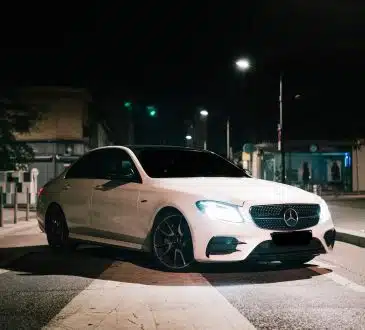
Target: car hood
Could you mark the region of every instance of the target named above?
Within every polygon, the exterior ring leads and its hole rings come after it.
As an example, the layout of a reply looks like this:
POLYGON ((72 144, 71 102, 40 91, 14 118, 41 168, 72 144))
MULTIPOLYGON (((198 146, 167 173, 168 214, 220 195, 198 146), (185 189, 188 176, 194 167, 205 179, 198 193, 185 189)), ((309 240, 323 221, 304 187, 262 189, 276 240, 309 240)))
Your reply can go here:
POLYGON ((198 198, 217 200, 241 205, 246 202, 252 202, 253 204, 296 203, 320 203, 322 198, 312 193, 310 193, 299 188, 275 182, 252 178, 165 178, 163 179, 154 179, 154 185, 167 190, 186 193, 193 195, 197 195, 198 198))

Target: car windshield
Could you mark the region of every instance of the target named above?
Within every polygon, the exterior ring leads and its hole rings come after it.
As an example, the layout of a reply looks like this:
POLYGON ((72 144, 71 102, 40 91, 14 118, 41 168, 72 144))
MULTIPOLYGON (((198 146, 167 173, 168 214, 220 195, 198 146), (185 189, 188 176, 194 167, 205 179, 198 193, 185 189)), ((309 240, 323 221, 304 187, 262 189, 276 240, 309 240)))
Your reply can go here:
POLYGON ((133 150, 139 160, 147 175, 153 178, 172 178, 195 177, 250 177, 245 171, 218 155, 211 152, 183 149, 178 150, 172 149, 140 149, 138 150, 133 150))

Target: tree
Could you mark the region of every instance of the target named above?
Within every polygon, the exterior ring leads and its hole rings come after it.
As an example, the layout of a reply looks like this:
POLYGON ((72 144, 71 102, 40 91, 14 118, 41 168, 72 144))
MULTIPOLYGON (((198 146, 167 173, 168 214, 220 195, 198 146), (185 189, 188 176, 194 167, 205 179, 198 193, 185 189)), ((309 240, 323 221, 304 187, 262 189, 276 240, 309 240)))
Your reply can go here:
POLYGON ((26 168, 26 164, 32 161, 34 157, 33 149, 26 142, 17 141, 15 137, 16 133, 26 133, 30 131, 41 117, 45 109, 37 105, 24 102, 14 94, 9 97, 0 97, 0 170, 18 170, 26 168))

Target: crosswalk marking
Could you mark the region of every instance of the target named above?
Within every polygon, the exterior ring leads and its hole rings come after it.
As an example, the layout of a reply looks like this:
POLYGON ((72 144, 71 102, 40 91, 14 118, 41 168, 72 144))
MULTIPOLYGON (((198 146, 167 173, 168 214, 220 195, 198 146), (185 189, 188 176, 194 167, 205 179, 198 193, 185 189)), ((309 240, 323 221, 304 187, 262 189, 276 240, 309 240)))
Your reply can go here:
MULTIPOLYGON (((316 267, 308 267, 312 270, 326 277, 339 284, 352 290, 356 292, 365 293, 365 287, 354 282, 344 277, 333 272, 327 273, 322 273, 321 270, 316 267)), ((329 268, 330 269, 335 267, 319 261, 316 261, 316 264, 321 267, 325 268, 329 268)))
MULTIPOLYGON (((234 307, 200 274, 193 274, 189 283, 189 276, 184 275, 185 284, 177 285, 170 285, 159 283, 147 285, 139 283, 138 278, 140 271, 138 267, 129 263, 117 263, 104 272, 99 279, 94 280, 91 285, 72 300, 51 322, 45 329, 63 328, 72 329, 78 329, 92 327, 102 329, 118 329, 134 327, 141 329, 215 329, 219 330, 226 329, 248 330, 256 328, 234 307), (120 274, 131 274, 134 273, 134 282, 126 280, 117 280, 120 274), (107 271, 111 280, 103 280, 107 271)), ((155 271, 143 269, 153 275, 155 271)), ((163 277, 164 273, 159 273, 163 277)))
POLYGON ((7 273, 9 270, 0 268, 0 275, 7 273))

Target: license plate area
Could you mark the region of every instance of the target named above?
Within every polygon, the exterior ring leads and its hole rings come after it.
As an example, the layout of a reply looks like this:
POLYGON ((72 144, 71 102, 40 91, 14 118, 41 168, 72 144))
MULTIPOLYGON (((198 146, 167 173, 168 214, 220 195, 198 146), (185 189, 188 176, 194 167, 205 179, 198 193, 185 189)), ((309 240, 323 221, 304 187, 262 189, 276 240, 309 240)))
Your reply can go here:
POLYGON ((275 245, 280 246, 301 246, 310 244, 311 241, 313 236, 312 235, 312 231, 296 231, 292 232, 276 232, 271 234, 272 240, 275 245))

